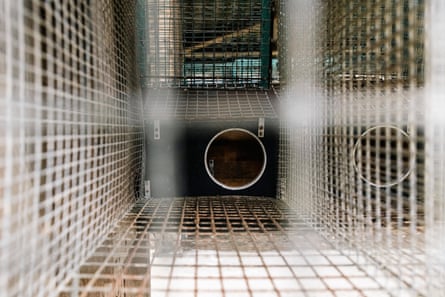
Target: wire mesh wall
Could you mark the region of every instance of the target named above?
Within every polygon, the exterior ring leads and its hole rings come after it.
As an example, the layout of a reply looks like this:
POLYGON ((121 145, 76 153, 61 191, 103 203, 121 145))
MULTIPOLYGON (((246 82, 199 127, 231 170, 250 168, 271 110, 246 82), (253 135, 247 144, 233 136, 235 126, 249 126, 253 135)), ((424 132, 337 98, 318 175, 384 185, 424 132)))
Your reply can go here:
POLYGON ((63 283, 95 249, 117 219, 121 217, 134 201, 139 189, 142 152, 142 127, 140 123, 140 101, 134 51, 135 1, 99 1, 81 0, 59 1, 15 1, 1 0, 0 5, 0 128, 2 140, 0 146, 0 296, 55 296, 63 283))
POLYGON ((444 261, 439 251, 443 246, 443 192, 439 185, 443 183, 443 166, 442 127, 436 123, 434 131, 427 131, 431 126, 425 118, 426 102, 435 102, 438 111, 438 97, 443 98, 443 89, 439 86, 442 79, 438 69, 443 66, 443 39, 434 35, 426 40, 425 29, 437 34, 443 27, 443 21, 432 19, 425 25, 425 8, 435 11, 443 6, 436 1, 372 1, 280 1, 280 48, 281 80, 285 85, 282 91, 285 102, 282 114, 286 116, 281 133, 280 196, 293 206, 331 238, 343 238, 368 255, 370 261, 374 261, 397 276, 412 288, 412 295, 438 296, 443 294, 444 261), (425 76, 425 65, 433 65, 434 72, 425 76), (434 84, 427 96, 425 82, 434 84), (433 51, 425 52, 425 45, 432 47, 433 51), (430 175, 428 181, 425 177, 426 172, 430 175), (432 60, 426 64, 425 57, 432 60), (430 267, 430 261, 437 263, 430 267))
POLYGON ((147 57, 147 65, 143 80, 145 87, 156 87, 160 86, 198 88, 207 87, 211 88, 242 87, 267 88, 269 84, 271 20, 270 0, 238 0, 234 1, 214 0, 210 1, 198 0, 145 0, 145 12, 146 24, 144 41, 147 57))
POLYGON ((427 99, 427 127, 426 132, 428 144, 426 147, 426 206, 426 216, 425 214, 427 250, 426 258, 428 273, 429 295, 435 295, 444 294, 445 290, 445 198, 445 122, 443 114, 445 110, 444 102, 445 92, 445 78, 443 70, 445 69, 445 37, 443 33, 445 29, 445 22, 443 16, 445 12, 445 2, 436 0, 431 2, 426 11, 426 25, 429 30, 427 36, 427 69, 426 73, 427 99))

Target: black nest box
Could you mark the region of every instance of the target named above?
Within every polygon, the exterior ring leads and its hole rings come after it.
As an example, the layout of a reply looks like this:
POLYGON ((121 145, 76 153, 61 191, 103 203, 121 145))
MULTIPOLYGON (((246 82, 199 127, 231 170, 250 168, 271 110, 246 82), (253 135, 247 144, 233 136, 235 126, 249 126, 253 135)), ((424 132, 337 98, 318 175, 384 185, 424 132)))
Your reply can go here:
POLYGON ((248 195, 276 197, 279 130, 278 118, 271 102, 272 92, 265 90, 189 90, 171 89, 163 92, 152 92, 150 107, 146 111, 148 115, 145 126, 146 140, 146 164, 145 191, 147 196, 158 197, 234 195, 248 195))

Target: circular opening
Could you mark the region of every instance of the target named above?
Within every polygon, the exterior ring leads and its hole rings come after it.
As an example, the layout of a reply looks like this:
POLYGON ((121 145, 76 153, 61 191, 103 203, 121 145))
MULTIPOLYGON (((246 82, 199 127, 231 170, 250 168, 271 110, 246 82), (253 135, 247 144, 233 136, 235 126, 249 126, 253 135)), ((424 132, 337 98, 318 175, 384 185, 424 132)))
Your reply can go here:
POLYGON ((376 126, 367 130, 360 136, 355 144, 353 152, 353 163, 356 171, 361 179, 376 187, 387 187, 395 185, 401 182, 408 177, 412 170, 411 166, 410 139, 409 135, 403 130, 397 127, 384 125, 386 126, 376 126))
POLYGON ((222 187, 231 190, 240 190, 250 187, 258 181, 264 172, 266 165, 266 154, 264 146, 258 138, 251 132, 240 128, 234 128, 221 131, 212 138, 207 146, 205 153, 205 167, 208 174, 213 181, 222 187))

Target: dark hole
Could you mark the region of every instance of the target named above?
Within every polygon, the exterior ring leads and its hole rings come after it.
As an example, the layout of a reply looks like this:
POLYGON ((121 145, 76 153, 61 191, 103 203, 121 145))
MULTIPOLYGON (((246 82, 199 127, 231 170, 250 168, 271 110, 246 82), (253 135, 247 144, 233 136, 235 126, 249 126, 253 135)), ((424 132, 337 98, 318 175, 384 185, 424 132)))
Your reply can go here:
POLYGON ((232 188, 237 188, 244 187, 255 181, 262 172, 265 162, 264 149, 255 137, 246 132, 239 130, 230 130, 219 135, 210 145, 207 152, 207 164, 209 171, 213 178, 223 185, 232 188))

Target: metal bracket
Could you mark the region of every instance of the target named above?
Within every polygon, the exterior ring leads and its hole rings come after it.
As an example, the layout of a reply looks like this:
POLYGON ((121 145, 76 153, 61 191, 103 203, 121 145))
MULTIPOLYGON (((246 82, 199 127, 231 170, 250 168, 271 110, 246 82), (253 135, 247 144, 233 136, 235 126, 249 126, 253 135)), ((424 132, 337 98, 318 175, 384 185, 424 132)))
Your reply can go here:
POLYGON ((265 119, 263 118, 259 118, 258 121, 258 136, 259 138, 263 138, 264 137, 265 123, 265 119))
POLYGON ((160 138, 160 121, 158 120, 154 120, 154 140, 159 140, 160 138))
POLYGON ((150 180, 145 180, 144 191, 145 189, 145 198, 151 198, 151 185, 150 180))

